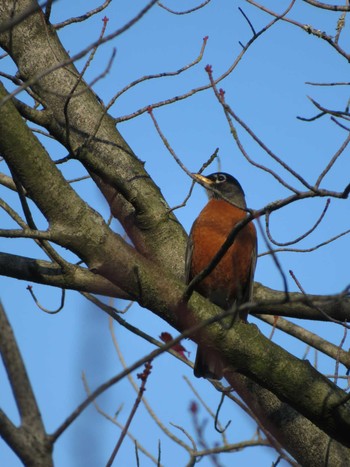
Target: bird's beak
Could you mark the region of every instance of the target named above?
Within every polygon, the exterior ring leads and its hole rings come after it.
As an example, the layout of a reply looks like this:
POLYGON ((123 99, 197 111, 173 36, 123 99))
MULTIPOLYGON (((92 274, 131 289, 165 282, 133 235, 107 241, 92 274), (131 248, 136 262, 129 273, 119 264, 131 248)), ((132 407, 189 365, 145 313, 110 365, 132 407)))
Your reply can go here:
POLYGON ((200 182, 206 185, 212 185, 214 182, 210 179, 200 174, 192 173, 192 175, 196 181, 200 182))

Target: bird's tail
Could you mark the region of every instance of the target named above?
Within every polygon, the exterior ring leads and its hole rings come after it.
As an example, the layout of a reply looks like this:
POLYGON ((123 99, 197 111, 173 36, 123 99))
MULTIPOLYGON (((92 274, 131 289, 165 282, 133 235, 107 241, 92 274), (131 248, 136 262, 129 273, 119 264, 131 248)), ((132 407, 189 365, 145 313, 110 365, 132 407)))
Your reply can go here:
POLYGON ((194 366, 194 375, 199 378, 201 377, 218 380, 222 379, 223 375, 223 364, 220 358, 216 354, 211 351, 207 349, 203 349, 199 346, 197 350, 196 358, 194 366))

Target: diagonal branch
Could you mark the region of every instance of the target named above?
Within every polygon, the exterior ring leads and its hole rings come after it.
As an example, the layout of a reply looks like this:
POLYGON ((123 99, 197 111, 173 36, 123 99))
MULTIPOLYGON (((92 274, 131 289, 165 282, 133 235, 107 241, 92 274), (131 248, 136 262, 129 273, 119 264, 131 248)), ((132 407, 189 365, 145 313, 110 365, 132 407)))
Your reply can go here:
POLYGON ((343 465, 345 459, 348 459, 350 455, 350 450, 328 436, 316 426, 270 392, 243 376, 235 373, 229 378, 233 388, 260 420, 268 431, 277 439, 298 462, 301 465, 306 466, 319 467, 343 465))
POLYGON ((300 340, 320 351, 343 364, 348 370, 350 367, 350 353, 341 349, 337 346, 331 343, 317 335, 280 317, 279 317, 275 325, 273 317, 265 315, 258 315, 258 318, 265 322, 275 326, 279 329, 300 340))
POLYGON ((44 433, 44 428, 40 413, 30 382, 18 347, 11 327, 1 303, 0 304, 0 350, 2 357, 10 382, 23 425, 31 426, 35 429, 44 433))
POLYGON ((12 424, 3 411, 0 411, 0 434, 18 455, 25 465, 32 466, 36 465, 47 467, 53 465, 51 456, 52 446, 45 431, 39 408, 20 352, 10 324, 8 320, 1 302, 0 303, 0 352, 9 379, 21 420, 21 425, 19 428, 12 424))

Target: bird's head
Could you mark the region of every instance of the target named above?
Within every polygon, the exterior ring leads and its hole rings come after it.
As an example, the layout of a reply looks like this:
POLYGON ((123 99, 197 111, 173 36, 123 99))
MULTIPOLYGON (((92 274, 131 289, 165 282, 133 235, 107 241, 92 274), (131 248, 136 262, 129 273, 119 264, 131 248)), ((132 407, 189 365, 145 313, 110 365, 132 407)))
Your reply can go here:
POLYGON ((246 209, 246 205, 245 196, 244 192, 238 180, 231 175, 223 172, 218 172, 207 176, 204 176, 200 174, 192 174, 195 179, 204 186, 207 192, 209 199, 224 199, 243 209, 246 209))

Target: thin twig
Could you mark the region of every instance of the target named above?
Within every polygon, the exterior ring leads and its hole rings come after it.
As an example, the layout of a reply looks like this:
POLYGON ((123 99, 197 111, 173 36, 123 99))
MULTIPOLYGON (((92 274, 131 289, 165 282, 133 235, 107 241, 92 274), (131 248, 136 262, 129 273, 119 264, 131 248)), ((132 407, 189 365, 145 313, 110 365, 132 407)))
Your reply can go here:
POLYGON ((72 88, 69 92, 65 101, 63 109, 64 113, 66 134, 65 136, 66 140, 66 145, 68 149, 71 154, 73 153, 73 149, 70 140, 70 130, 69 115, 68 111, 69 105, 72 99, 75 95, 75 92, 82 81, 83 77, 93 60, 100 44, 101 44, 103 38, 108 24, 108 19, 104 17, 103 21, 103 25, 98 39, 91 51, 87 60, 81 71, 78 75, 77 79, 72 88))
POLYGON ((346 368, 350 368, 350 354, 339 347, 322 338, 316 334, 301 327, 281 317, 276 320, 272 316, 261 314, 255 316, 259 319, 284 332, 296 338, 323 353, 333 359, 343 364, 346 368))
MULTIPOLYGON (((215 423, 216 414, 212 411, 210 407, 199 393, 190 380, 185 376, 183 376, 183 377, 185 381, 188 385, 193 393, 207 412, 214 421, 215 423)), ((226 445, 228 442, 225 432, 219 420, 218 422, 218 419, 216 424, 222 437, 223 444, 226 445)), ((218 389, 215 384, 212 383, 216 389, 218 389)), ((221 390, 222 393, 226 393, 225 390, 221 390)))
POLYGON ((350 82, 336 82, 324 83, 314 82, 306 81, 305 84, 313 86, 345 86, 343 85, 348 86, 350 85, 350 82))
POLYGON ((219 427, 218 422, 220 410, 224 401, 226 393, 225 395, 224 391, 221 396, 220 402, 219 402, 215 416, 215 422, 214 424, 215 430, 222 434, 223 433, 226 431, 230 424, 231 424, 232 420, 228 420, 224 428, 219 427))
POLYGON ((151 361, 145 363, 145 367, 144 371, 137 376, 141 379, 141 383, 138 394, 129 416, 123 429, 116 445, 105 467, 110 467, 113 463, 113 462, 128 431, 130 425, 141 402, 142 396, 145 390, 146 383, 151 372, 152 368, 151 361))
MULTIPOLYGON (((234 120, 238 122, 253 139, 268 155, 307 188, 311 190, 312 188, 310 184, 299 174, 268 148, 263 142, 251 129, 233 110, 230 105, 228 105, 225 99, 225 92, 222 90, 218 90, 216 82, 213 76, 212 66, 207 66, 206 70, 208 74, 209 80, 215 94, 215 95, 222 106, 229 124, 230 122, 228 115, 232 116, 234 120)), ((269 168, 259 165, 259 168, 266 171, 272 175, 283 185, 295 193, 298 191, 289 185, 269 168)), ((236 130, 230 126, 231 128, 232 134, 235 140, 240 143, 236 130)), ((246 152, 241 149, 243 146, 239 143, 238 145, 241 151, 245 156, 246 152)), ((246 157, 249 162, 251 162, 251 158, 246 157)), ((257 163, 253 164, 257 166, 257 163)))
POLYGON ((314 225, 307 231, 306 232, 295 239, 291 241, 285 242, 278 242, 277 240, 273 239, 270 229, 270 213, 267 212, 265 216, 265 221, 266 233, 268 238, 271 242, 272 243, 279 246, 283 246, 283 247, 298 243, 299 242, 304 239, 309 235, 316 229, 323 219, 327 211, 330 204, 330 199, 327 199, 325 206, 321 214, 314 225))
POLYGON ((178 15, 184 15, 192 13, 197 10, 201 9, 207 5, 211 0, 206 0, 197 6, 187 10, 181 11, 176 11, 171 9, 160 2, 158 2, 158 6, 173 14, 178 15))
MULTIPOLYGON (((186 451, 190 452, 190 447, 179 438, 177 437, 169 430, 167 428, 158 417, 145 397, 143 397, 142 401, 146 409, 150 416, 162 431, 166 435, 179 446, 183 447, 186 451)), ((113 324, 113 320, 111 318, 109 321, 109 327, 112 339, 113 344, 118 356, 120 362, 123 368, 127 370, 127 365, 124 358, 115 335, 113 324)), ((138 387, 131 374, 127 376, 130 383, 136 392, 138 392, 138 387)))
MULTIPOLYGON (((192 194, 195 183, 193 179, 189 190, 189 191, 184 200, 181 204, 175 206, 170 209, 169 212, 173 212, 175 210, 183 207, 186 205, 192 194)), ((217 156, 219 149, 218 147, 214 152, 210 157, 202 166, 197 173, 201 174, 214 160, 217 156)))
MULTIPOLYGON (((118 118, 116 121, 119 123, 124 122, 139 116, 148 111, 151 106, 153 109, 161 107, 167 105, 189 98, 198 93, 209 89, 212 86, 209 84, 204 84, 206 85, 199 86, 181 95, 178 95, 168 99, 147 105, 132 113, 118 118)), ((216 77, 215 83, 218 84, 231 74, 240 62, 245 54, 248 50, 258 38, 274 25, 279 19, 274 19, 257 33, 243 46, 242 51, 238 55, 229 68, 217 78, 216 77)))
POLYGON ((288 301, 289 299, 289 290, 286 275, 283 270, 282 266, 276 254, 274 254, 272 250, 267 237, 262 226, 260 217, 258 218, 257 219, 257 224, 259 228, 261 234, 269 251, 271 251, 271 254, 276 267, 280 274, 283 282, 283 288, 285 296, 285 300, 288 301))
POLYGON ((335 117, 332 116, 331 119, 331 121, 341 128, 347 131, 348 132, 350 132, 350 128, 347 126, 338 121, 335 117))
MULTIPOLYGON (((164 344, 158 340, 147 334, 137 327, 133 326, 121 317, 120 314, 123 314, 123 311, 120 311, 113 307, 104 303, 98 299, 93 295, 85 292, 81 292, 82 295, 101 309, 105 312, 114 320, 118 322, 122 326, 134 334, 138 336, 155 346, 159 348, 163 348, 164 344)), ((189 360, 185 358, 179 353, 174 351, 171 347, 166 351, 187 365, 193 368, 193 364, 189 360)), ((132 305, 130 303, 129 307, 132 305)))
POLYGON ((54 27, 57 30, 72 24, 86 21, 89 18, 104 10, 111 2, 113 0, 106 0, 101 6, 91 10, 86 13, 85 14, 78 17, 73 17, 68 19, 63 22, 55 24, 54 27))
MULTIPOLYGON (((338 375, 339 371, 339 362, 343 363, 344 364, 341 360, 341 356, 342 356, 344 352, 342 349, 343 346, 345 342, 347 335, 347 328, 344 327, 344 331, 343 336, 340 343, 338 347, 337 357, 336 359, 335 372, 334 383, 337 384, 338 375)), ((348 365, 345 365, 349 371, 350 367, 350 363, 349 361, 348 365)), ((346 352, 347 355, 350 355, 348 354, 350 353, 346 352)))
POLYGON ((274 253, 286 252, 303 253, 307 253, 312 252, 335 241, 343 236, 347 235, 350 233, 350 229, 347 230, 329 239, 328 240, 309 248, 300 249, 296 248, 279 248, 271 250, 266 251, 262 253, 259 253, 258 257, 260 257, 274 253))
MULTIPOLYGON (((214 316, 185 330, 175 338, 141 358, 124 370, 101 385, 75 409, 55 431, 50 437, 50 438, 54 443, 62 434, 76 419, 85 409, 92 402, 101 394, 109 388, 120 381, 126 376, 144 364, 148 361, 153 360, 160 355, 173 347, 182 340, 196 333, 201 329, 214 323, 219 322, 227 316, 227 312, 225 311, 214 316)), ((255 306, 251 304, 247 303, 239 307, 245 310, 255 306)))
POLYGON ((348 145, 350 141, 350 132, 347 137, 343 143, 333 156, 330 161, 325 168, 321 173, 318 178, 315 184, 315 187, 319 187, 321 183, 324 178, 334 165, 337 160, 341 156, 348 145))
POLYGON ((23 228, 25 229, 0 229, 0 237, 11 238, 25 238, 41 240, 51 240, 52 238, 52 232, 50 231, 43 231, 27 228, 23 228))
MULTIPOLYGON (((101 415, 112 423, 119 427, 122 431, 124 429, 124 425, 118 421, 117 416, 121 410, 118 410, 117 414, 113 417, 104 411, 102 409, 95 400, 93 404, 97 411, 101 415)), ((157 459, 141 445, 135 437, 128 430, 127 435, 130 439, 135 445, 136 453, 139 450, 155 464, 157 464, 157 459)), ((82 377, 85 390, 88 396, 92 393, 89 387, 85 373, 83 372, 82 377)))
POLYGON ((312 102, 315 107, 326 114, 332 115, 337 117, 342 118, 348 121, 350 121, 350 113, 347 111, 343 111, 328 109, 323 106, 314 99, 309 96, 307 96, 310 101, 312 102))
POLYGON ((307 294, 303 288, 300 282, 297 278, 292 270, 289 271, 289 272, 294 281, 301 292, 304 296, 308 305, 316 310, 324 316, 330 321, 341 325, 349 329, 350 329, 350 326, 345 323, 340 321, 333 318, 329 315, 321 308, 315 305, 312 301, 308 299, 308 295, 307 294))
POLYGON ((307 122, 312 122, 326 115, 326 112, 320 112, 320 113, 314 116, 309 118, 305 117, 297 116, 296 118, 299 120, 307 122))
POLYGON ((158 0, 150 0, 133 18, 118 29, 106 36, 100 41, 100 39, 88 45, 87 47, 68 59, 64 60, 49 67, 39 73, 28 80, 11 93, 10 93, 0 101, 0 106, 4 105, 8 101, 22 91, 27 89, 34 83, 38 82, 44 77, 61 68, 63 68, 73 63, 82 58, 97 46, 108 42, 122 34, 129 29, 135 24, 156 4, 158 0))
MULTIPOLYGON (((332 38, 332 36, 328 35, 320 30, 314 28, 310 25, 304 24, 285 16, 280 19, 283 21, 298 27, 307 33, 324 40, 349 62, 350 58, 350 55, 345 52, 332 38)), ((248 3, 265 12, 276 18, 280 16, 278 13, 269 9, 263 5, 259 3, 254 0, 247 0, 248 3)))
POLYGON ((241 7, 238 7, 238 9, 243 16, 247 22, 252 32, 253 36, 256 36, 256 31, 250 20, 241 7))
MULTIPOLYGON (((117 93, 110 101, 107 106, 107 110, 126 92, 132 88, 146 81, 153 80, 166 77, 172 77, 177 76, 188 70, 198 64, 202 60, 208 40, 207 36, 203 38, 201 49, 197 57, 189 63, 185 65, 179 69, 175 71, 169 72, 165 72, 154 74, 144 76, 133 81, 126 86, 117 93)), ((125 120, 118 117, 114 119, 116 123, 125 120)), ((150 107, 155 108, 157 105, 152 104, 150 107)))
POLYGON ((338 11, 349 12, 350 10, 350 6, 348 5, 334 5, 321 2, 320 2, 316 0, 303 0, 304 2, 309 4, 315 7, 332 11, 338 11))
POLYGON ((54 310, 50 310, 42 306, 35 295, 33 290, 33 286, 27 285, 27 289, 30 293, 35 303, 39 309, 48 314, 56 314, 61 311, 64 307, 65 301, 65 296, 66 290, 62 288, 61 291, 61 302, 58 308, 54 310))

